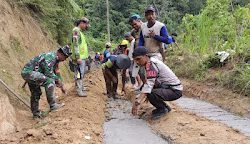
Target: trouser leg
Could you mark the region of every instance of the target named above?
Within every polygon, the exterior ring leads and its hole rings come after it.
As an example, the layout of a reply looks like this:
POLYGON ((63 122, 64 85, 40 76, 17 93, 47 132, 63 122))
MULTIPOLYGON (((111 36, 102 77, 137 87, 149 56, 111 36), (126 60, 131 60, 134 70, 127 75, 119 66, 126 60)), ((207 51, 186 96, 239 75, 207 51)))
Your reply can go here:
POLYGON ((55 105, 56 102, 54 93, 55 87, 55 81, 53 79, 49 78, 47 78, 46 82, 44 84, 46 95, 47 100, 50 106, 50 108, 55 105))
POLYGON ((35 85, 35 84, 28 83, 28 84, 31 94, 30 102, 31 106, 31 111, 33 115, 34 116, 38 116, 40 114, 39 107, 39 102, 41 94, 42 94, 41 89, 39 85, 35 85))
POLYGON ((166 105, 167 104, 163 101, 172 101, 177 99, 181 97, 182 96, 181 91, 176 92, 171 89, 167 89, 159 88, 157 89, 153 89, 151 93, 147 95, 147 97, 150 103, 158 109, 165 109, 166 105))
POLYGON ((134 85, 136 82, 135 77, 132 76, 132 71, 129 71, 129 72, 131 83, 132 84, 134 85))
POLYGON ((31 100, 30 98, 31 106, 31 110, 34 116, 38 116, 40 112, 39 111, 39 102, 41 94, 42 94, 40 86, 45 86, 48 82, 48 78, 43 74, 39 72, 35 71, 31 71, 29 72, 22 72, 22 76, 25 81, 28 82, 29 87, 31 92, 31 100))
POLYGON ((106 86, 107 95, 109 96, 112 92, 111 87, 112 89, 112 83, 111 82, 112 80, 108 75, 105 69, 104 68, 103 73, 104 77, 106 86))
POLYGON ((76 89, 78 96, 82 96, 83 94, 83 83, 82 78, 83 80, 83 74, 82 74, 83 72, 82 65, 78 65, 80 64, 76 65, 75 64, 74 71, 74 76, 76 89))
POLYGON ((116 69, 111 69, 111 71, 112 75, 116 78, 117 82, 116 83, 112 82, 112 89, 113 95, 116 95, 117 94, 118 82, 118 74, 116 69))
POLYGON ((125 91, 126 77, 126 70, 122 70, 122 91, 125 91))

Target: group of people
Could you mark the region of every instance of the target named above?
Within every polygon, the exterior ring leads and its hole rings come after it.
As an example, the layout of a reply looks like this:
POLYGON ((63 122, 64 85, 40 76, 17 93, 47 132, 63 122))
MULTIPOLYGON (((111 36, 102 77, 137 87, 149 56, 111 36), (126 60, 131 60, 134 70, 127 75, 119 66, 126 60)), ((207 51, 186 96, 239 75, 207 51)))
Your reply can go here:
MULTIPOLYGON (((134 29, 130 32, 125 34, 124 37, 125 38, 112 55, 109 51, 109 57, 106 56, 104 59, 102 68, 106 84, 107 92, 108 97, 116 98, 117 92, 118 78, 117 69, 121 69, 122 77, 122 92, 125 92, 126 72, 128 71, 132 85, 136 85, 136 81, 139 88, 140 94, 136 96, 135 102, 133 103, 132 112, 133 115, 137 115, 139 110, 142 103, 148 100, 155 108, 152 112, 152 119, 157 119, 171 111, 171 108, 163 101, 172 101, 177 99, 181 97, 182 95, 183 86, 178 78, 168 66, 164 64, 165 58, 165 45, 170 44, 175 42, 175 37, 168 35, 166 25, 156 20, 156 15, 155 8, 151 5, 145 9, 145 17, 148 22, 142 22, 141 17, 137 14, 132 15, 129 19, 129 23, 134 29)), ((107 47, 104 53, 110 50, 107 47)))
MULTIPOLYGON (((165 44, 170 44, 176 41, 174 38, 168 34, 165 24, 162 23, 156 20, 156 15, 155 8, 151 5, 145 9, 145 17, 148 22, 142 22, 141 17, 137 14, 132 15, 129 19, 129 24, 133 27, 132 31, 124 35, 124 39, 118 47, 112 53, 110 49, 112 47, 110 42, 106 43, 105 47, 105 51, 101 54, 96 53, 94 60, 101 64, 102 70, 106 85, 106 93, 108 97, 117 98, 118 74, 118 68, 122 74, 122 92, 125 93, 125 85, 128 80, 128 75, 133 86, 137 85, 136 88, 141 92, 137 96, 132 108, 132 114, 137 115, 141 105, 146 99, 156 108, 152 112, 152 118, 157 119, 171 111, 171 108, 163 101, 172 101, 181 97, 183 88, 180 81, 169 67, 164 63, 165 57, 165 44)), ((50 106, 50 110, 56 110, 64 105, 56 102, 54 94, 55 86, 60 87, 63 93, 67 93, 61 78, 58 66, 59 63, 70 57, 71 68, 74 72, 74 76, 77 94, 81 97, 86 97, 87 95, 86 89, 83 84, 84 72, 86 61, 89 56, 85 33, 89 26, 89 21, 85 16, 75 22, 75 26, 72 32, 72 42, 70 46, 67 45, 57 50, 56 52, 44 53, 34 58, 28 63, 24 67, 21 75, 28 84, 31 92, 31 109, 34 118, 41 118, 42 114, 39 109, 39 101, 41 93, 41 86, 45 87, 47 99, 50 106)))
POLYGON ((67 94, 62 78, 60 74, 59 65, 60 62, 65 61, 68 57, 70 60, 70 68, 74 73, 74 77, 76 89, 78 96, 83 97, 87 97, 86 89, 83 84, 83 80, 85 72, 85 68, 86 64, 91 63, 90 57, 89 56, 87 43, 85 34, 84 33, 89 27, 89 21, 85 16, 75 22, 75 26, 72 31, 72 40, 71 44, 60 48, 55 52, 43 53, 37 56, 32 59, 26 64, 22 70, 21 75, 25 81, 28 85, 31 93, 30 104, 31 102, 31 111, 33 115, 33 118, 43 118, 43 113, 39 109, 39 102, 41 94, 42 94, 41 87, 45 87, 45 89, 47 100, 50 106, 50 111, 55 110, 61 108, 64 104, 57 103, 56 100, 54 91, 56 86, 60 88, 64 94, 67 94))

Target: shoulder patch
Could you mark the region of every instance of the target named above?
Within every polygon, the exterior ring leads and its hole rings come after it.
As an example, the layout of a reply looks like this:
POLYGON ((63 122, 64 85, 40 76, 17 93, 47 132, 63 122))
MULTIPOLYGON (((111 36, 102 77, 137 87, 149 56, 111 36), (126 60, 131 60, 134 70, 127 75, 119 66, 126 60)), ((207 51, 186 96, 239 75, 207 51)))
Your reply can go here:
POLYGON ((154 66, 153 67, 152 63, 147 63, 146 68, 146 75, 147 79, 154 78, 158 77, 157 76, 157 72, 158 73, 154 66))

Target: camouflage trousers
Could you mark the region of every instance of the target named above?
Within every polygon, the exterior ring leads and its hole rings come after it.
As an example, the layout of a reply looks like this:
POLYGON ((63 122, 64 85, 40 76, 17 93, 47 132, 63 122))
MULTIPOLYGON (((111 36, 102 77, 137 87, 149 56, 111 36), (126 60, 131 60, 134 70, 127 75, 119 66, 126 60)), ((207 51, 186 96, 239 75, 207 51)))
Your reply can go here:
POLYGON ((28 83, 31 94, 30 102, 31 104, 31 110, 33 114, 33 116, 40 114, 39 107, 39 103, 40 97, 42 93, 41 91, 41 87, 42 85, 45 89, 47 100, 51 108, 55 103, 56 103, 54 94, 55 84, 55 80, 45 76, 44 74, 39 72, 33 71, 29 72, 25 71, 22 71, 21 76, 22 74, 23 79, 28 83))

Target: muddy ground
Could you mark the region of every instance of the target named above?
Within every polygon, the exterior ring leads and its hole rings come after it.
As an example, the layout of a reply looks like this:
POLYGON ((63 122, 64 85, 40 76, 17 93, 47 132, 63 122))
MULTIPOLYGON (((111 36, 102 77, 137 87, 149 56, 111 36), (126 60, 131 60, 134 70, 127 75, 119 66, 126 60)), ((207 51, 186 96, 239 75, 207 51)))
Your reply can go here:
MULTIPOLYGON (((104 95, 105 89, 104 81, 100 70, 95 70, 86 75, 86 84, 89 88, 88 97, 84 98, 77 97, 74 88, 73 84, 68 84, 69 92, 68 96, 63 96, 60 92, 56 92, 59 96, 58 100, 65 103, 65 106, 61 109, 57 111, 49 113, 46 118, 40 121, 36 121, 31 118, 31 112, 16 109, 17 117, 20 124, 15 133, 1 137, 0 143, 23 143, 28 144, 38 143, 55 144, 74 143, 78 144, 81 143, 94 144, 103 143, 103 124, 105 121, 105 110, 106 96, 104 95)), ((149 103, 145 104, 141 112, 140 118, 146 120, 155 131, 164 138, 178 144, 197 143, 205 144, 208 143, 222 143, 233 144, 238 143, 245 144, 250 143, 250 139, 245 136, 238 131, 218 122, 206 119, 179 107, 173 102, 171 102, 172 111, 161 119, 154 121, 150 120, 150 115, 153 108, 149 103)), ((46 110, 47 104, 45 97, 41 100, 42 109, 46 110)), ((129 89, 127 96, 130 100, 133 96, 133 93, 129 89)))

